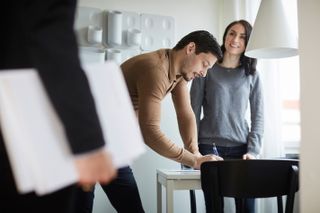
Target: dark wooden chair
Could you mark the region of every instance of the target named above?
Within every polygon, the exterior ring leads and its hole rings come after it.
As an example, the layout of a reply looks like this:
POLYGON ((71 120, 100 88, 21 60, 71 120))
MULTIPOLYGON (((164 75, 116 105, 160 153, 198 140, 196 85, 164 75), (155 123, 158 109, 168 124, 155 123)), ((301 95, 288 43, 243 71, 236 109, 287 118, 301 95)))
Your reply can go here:
MULTIPOLYGON (((282 196, 287 195, 285 213, 292 213, 293 211, 295 192, 299 189, 298 182, 298 160, 290 160, 284 159, 282 160, 226 160, 222 161, 206 162, 201 165, 201 183, 206 205, 206 213, 223 213, 223 197, 233 197, 242 199, 249 198, 256 198, 277 197, 278 205, 278 212, 281 213, 283 212, 282 196)), ((243 211, 243 206, 239 208, 243 211)))

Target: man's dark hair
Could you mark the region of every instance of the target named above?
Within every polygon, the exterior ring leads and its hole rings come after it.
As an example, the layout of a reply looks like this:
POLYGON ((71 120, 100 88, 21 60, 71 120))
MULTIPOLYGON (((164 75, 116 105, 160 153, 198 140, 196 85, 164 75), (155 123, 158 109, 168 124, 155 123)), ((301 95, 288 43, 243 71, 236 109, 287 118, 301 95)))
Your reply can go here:
POLYGON ((173 49, 174 50, 178 50, 182 49, 191 42, 194 42, 196 46, 195 52, 196 54, 203 53, 211 53, 215 56, 216 56, 218 60, 222 59, 222 52, 220 48, 220 46, 213 35, 207 31, 203 30, 198 30, 200 31, 194 31, 188 34, 181 39, 176 45, 173 49))

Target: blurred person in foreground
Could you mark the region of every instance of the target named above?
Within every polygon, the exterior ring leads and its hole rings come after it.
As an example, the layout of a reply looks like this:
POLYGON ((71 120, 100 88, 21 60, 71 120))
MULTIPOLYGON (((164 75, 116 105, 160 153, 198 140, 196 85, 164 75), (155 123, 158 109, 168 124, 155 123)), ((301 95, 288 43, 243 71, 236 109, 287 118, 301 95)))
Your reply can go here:
MULTIPOLYGON (((6 30, 0 34, 0 72, 4 69, 36 68, 47 93, 63 125, 72 152, 75 156, 75 163, 79 178, 79 185, 87 188, 97 182, 106 183, 110 182, 116 175, 116 170, 113 166, 110 155, 104 148, 105 143, 92 96, 87 79, 80 65, 76 40, 73 28, 76 4, 76 0, 22 0, 18 2, 5 0, 1 2, 0 24, 6 30)), ((17 191, 4 143, 1 131, 0 133, 0 213, 20 212, 45 213, 69 213, 74 212, 74 200, 76 184, 64 188, 55 192, 42 196, 38 196, 34 193, 20 194, 17 191)))

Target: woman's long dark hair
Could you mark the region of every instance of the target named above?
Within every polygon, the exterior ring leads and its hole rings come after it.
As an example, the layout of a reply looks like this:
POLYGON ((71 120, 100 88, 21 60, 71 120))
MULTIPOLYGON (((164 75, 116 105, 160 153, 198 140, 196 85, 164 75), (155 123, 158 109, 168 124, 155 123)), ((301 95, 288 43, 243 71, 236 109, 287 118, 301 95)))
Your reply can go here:
MULTIPOLYGON (((245 47, 246 47, 251 34, 252 28, 251 24, 245 20, 240 20, 230 23, 226 28, 223 37, 223 43, 221 47, 221 49, 224 55, 226 49, 224 45, 226 36, 230 28, 236 24, 240 24, 244 27, 245 31, 245 36, 246 34, 245 41, 245 47)), ((240 57, 240 66, 243 66, 245 70, 246 75, 253 75, 256 71, 257 59, 248 57, 244 55, 244 52, 243 52, 240 57)), ((222 58, 219 62, 221 63, 223 59, 222 58)))

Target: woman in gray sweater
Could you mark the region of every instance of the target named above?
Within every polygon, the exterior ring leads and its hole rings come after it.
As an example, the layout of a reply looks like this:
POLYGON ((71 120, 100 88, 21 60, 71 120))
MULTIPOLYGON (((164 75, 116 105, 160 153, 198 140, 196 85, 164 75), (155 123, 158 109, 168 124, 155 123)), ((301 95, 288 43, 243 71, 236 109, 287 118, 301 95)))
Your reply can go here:
MULTIPOLYGON (((225 159, 255 159, 260 151, 264 125, 263 100, 261 79, 256 71, 256 59, 250 58, 244 55, 245 48, 248 42, 252 27, 246 20, 239 20, 229 24, 225 30, 223 37, 223 44, 221 48, 224 55, 222 60, 215 64, 210 71, 209 69, 206 77, 193 80, 191 88, 191 104, 197 120, 199 151, 203 154, 213 154, 213 143, 216 144, 219 155, 225 159), (250 126, 246 119, 246 113, 249 105, 250 107, 250 126), (201 119, 201 110, 203 110, 203 116, 201 119)), ((254 212, 254 199, 247 199, 245 207, 247 212, 254 212)))

